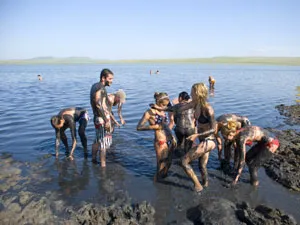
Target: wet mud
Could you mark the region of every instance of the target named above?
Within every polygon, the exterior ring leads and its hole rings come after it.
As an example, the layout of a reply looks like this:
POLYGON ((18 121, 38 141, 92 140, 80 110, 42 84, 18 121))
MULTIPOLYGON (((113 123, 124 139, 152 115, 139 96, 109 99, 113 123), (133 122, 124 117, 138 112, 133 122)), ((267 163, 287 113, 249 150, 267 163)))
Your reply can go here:
MULTIPOLYGON (((294 129, 282 130, 268 129, 272 132, 277 136, 280 142, 280 146, 277 151, 273 156, 271 160, 264 164, 266 171, 267 175, 279 183, 288 188, 294 191, 300 191, 300 137, 300 133, 294 129)), ((286 105, 279 105, 275 107, 279 110, 280 114, 286 117, 285 121, 289 124, 298 125, 300 124, 300 105, 284 106, 286 105)))

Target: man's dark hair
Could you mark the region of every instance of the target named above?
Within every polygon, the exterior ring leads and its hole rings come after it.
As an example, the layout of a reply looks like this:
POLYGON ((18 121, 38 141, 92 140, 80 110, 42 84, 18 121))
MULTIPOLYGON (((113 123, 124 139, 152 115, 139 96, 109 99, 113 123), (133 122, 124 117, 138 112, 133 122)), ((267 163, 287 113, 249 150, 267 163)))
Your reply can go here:
POLYGON ((61 120, 64 118, 62 116, 56 115, 57 116, 52 116, 50 120, 52 126, 55 128, 55 126, 61 123, 61 120))
POLYGON ((109 74, 113 75, 113 72, 111 70, 107 69, 103 69, 100 74, 100 80, 102 80, 102 78, 106 78, 109 76, 107 75, 111 75, 109 74))
POLYGON ((190 97, 187 92, 182 92, 179 94, 179 98, 182 98, 184 100, 189 100, 190 98, 190 97))

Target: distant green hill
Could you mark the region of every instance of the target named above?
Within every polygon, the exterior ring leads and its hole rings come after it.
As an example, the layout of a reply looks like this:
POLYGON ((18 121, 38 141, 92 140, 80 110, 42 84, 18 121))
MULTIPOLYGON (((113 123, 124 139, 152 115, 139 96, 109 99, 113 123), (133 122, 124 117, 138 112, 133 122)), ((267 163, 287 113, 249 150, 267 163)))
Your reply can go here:
POLYGON ((88 57, 69 57, 65 58, 45 57, 38 57, 36 58, 20 60, 4 60, 0 61, 0 64, 53 64, 95 64, 118 63, 189 63, 210 64, 208 63, 217 64, 251 64, 258 65, 256 64, 273 65, 281 65, 300 66, 300 57, 223 57, 203 58, 169 59, 155 59, 125 60, 106 60, 92 59, 88 57))

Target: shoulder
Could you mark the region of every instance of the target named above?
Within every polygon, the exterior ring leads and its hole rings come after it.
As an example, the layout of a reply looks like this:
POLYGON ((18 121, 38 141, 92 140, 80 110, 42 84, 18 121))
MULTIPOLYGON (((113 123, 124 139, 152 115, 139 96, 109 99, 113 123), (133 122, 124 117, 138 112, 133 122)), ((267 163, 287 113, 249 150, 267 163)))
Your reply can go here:
POLYGON ((207 112, 210 114, 214 114, 214 110, 212 106, 208 103, 206 106, 207 112))

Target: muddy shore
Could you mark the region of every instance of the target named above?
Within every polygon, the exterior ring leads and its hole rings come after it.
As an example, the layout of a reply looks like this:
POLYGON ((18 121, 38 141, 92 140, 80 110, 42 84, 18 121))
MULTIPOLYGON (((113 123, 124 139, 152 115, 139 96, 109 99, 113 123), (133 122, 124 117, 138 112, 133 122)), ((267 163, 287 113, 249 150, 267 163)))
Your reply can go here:
MULTIPOLYGON (((44 193, 36 193, 33 187, 38 187, 52 178, 42 174, 43 160, 33 163, 16 161, 11 154, 2 154, 0 158, 0 224, 123 224, 155 224, 155 209, 149 202, 134 202, 125 191, 119 191, 112 194, 113 203, 105 206, 87 202, 82 202, 78 205, 70 205, 59 197, 56 192, 48 191, 44 193)), ((291 214, 290 216, 281 210, 262 204, 252 207, 246 202, 236 202, 221 198, 209 197, 203 197, 200 204, 187 210, 186 216, 190 224, 298 224, 291 214)), ((300 164, 300 133, 293 129, 283 131, 271 129, 278 137, 281 144, 278 151, 269 162, 264 165, 267 175, 286 188, 296 191, 300 191, 300 173, 298 173, 300 164)), ((287 122, 299 125, 299 121, 300 109, 299 105, 293 106, 287 106, 281 105, 277 107, 280 113, 287 117, 287 122)), ((179 224, 176 220, 168 224, 179 224)))

